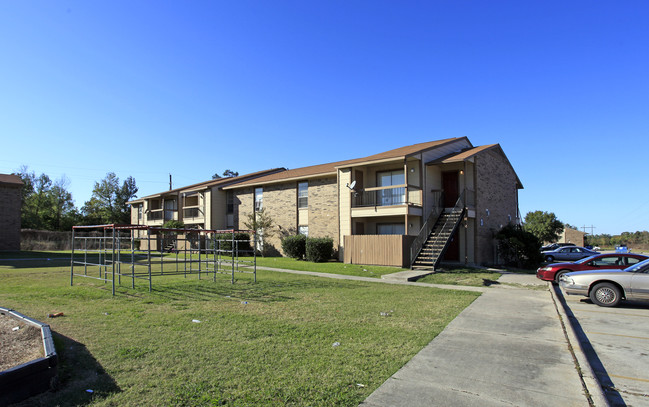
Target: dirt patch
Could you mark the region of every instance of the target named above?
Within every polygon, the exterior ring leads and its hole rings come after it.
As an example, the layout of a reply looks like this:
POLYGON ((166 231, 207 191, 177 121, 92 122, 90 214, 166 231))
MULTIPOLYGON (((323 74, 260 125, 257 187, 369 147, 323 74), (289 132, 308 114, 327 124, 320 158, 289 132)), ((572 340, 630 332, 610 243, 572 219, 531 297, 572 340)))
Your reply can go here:
POLYGON ((41 333, 41 329, 4 313, 0 313, 0 354, 0 371, 5 370, 44 356, 44 352, 41 333), (19 330, 13 330, 18 326, 19 330))

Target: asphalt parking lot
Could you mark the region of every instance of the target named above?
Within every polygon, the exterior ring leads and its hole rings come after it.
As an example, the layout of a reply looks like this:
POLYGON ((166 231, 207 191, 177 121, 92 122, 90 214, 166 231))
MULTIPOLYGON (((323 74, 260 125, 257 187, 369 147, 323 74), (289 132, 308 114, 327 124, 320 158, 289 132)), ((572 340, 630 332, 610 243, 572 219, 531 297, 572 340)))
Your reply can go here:
POLYGON ((585 297, 564 295, 568 316, 582 345, 584 351, 609 403, 614 406, 649 406, 649 302, 622 302, 618 307, 612 308, 599 307, 593 304, 585 297))

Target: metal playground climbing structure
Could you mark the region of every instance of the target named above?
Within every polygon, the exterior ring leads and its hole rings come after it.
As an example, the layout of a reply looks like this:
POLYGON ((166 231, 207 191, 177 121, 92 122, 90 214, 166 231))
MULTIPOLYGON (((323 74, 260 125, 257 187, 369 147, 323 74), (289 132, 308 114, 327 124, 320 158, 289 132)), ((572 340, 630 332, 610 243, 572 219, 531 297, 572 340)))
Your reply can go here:
POLYGON ((89 278, 101 280, 112 285, 112 294, 115 295, 116 288, 127 281, 132 289, 136 287, 136 280, 148 281, 148 290, 152 291, 154 278, 173 275, 196 276, 200 279, 209 278, 216 282, 217 274, 231 274, 231 283, 235 284, 235 273, 250 273, 254 275, 254 283, 257 279, 256 254, 257 236, 253 231, 231 230, 171 229, 138 225, 108 225, 74 226, 72 230, 72 247, 70 271, 70 284, 74 285, 75 278, 89 278))

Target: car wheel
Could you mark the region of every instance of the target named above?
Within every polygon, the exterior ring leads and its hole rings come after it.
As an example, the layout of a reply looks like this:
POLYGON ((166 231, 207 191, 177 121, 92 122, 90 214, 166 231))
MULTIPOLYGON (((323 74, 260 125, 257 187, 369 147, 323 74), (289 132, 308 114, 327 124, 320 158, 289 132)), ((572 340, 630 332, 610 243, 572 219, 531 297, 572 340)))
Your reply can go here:
POLYGON ((562 275, 563 275, 567 273, 572 271, 570 270, 559 270, 555 275, 555 282, 558 284, 562 275))
POLYGON ((546 256, 545 260, 548 262, 552 262, 554 261, 554 257, 552 256, 546 256))
POLYGON ((607 307, 611 307, 615 306, 620 302, 621 298, 621 294, 620 290, 616 285, 609 283, 598 283, 591 291, 589 296, 592 302, 599 306, 607 307))

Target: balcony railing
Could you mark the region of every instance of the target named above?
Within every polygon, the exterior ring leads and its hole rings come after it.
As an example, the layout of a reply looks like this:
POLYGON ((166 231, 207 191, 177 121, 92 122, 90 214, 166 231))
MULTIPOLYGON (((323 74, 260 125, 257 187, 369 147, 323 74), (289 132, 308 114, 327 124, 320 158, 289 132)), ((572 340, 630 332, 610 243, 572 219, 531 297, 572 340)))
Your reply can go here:
POLYGON ((183 218, 196 218, 203 217, 202 211, 198 207, 195 207, 191 208, 184 208, 183 211, 183 218))
POLYGON ((416 205, 421 205, 422 201, 421 196, 421 189, 413 187, 409 187, 406 196, 406 186, 388 186, 390 187, 367 188, 361 191, 357 191, 354 195, 353 202, 353 207, 388 206, 411 204, 416 205))
POLYGON ((162 209, 158 209, 156 210, 150 210, 147 214, 147 220, 150 221, 162 220, 163 218, 163 211, 162 209))

